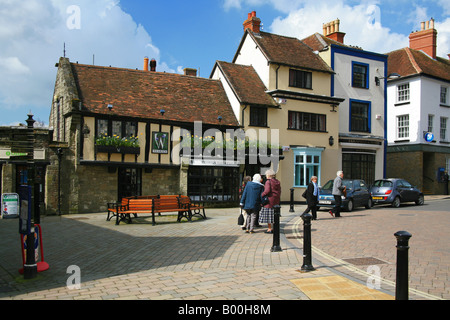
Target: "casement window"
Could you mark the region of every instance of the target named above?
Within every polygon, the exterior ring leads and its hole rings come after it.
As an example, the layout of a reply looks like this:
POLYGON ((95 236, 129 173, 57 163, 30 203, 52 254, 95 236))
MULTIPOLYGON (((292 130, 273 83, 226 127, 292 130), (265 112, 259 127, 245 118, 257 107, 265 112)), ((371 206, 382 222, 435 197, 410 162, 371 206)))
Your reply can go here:
POLYGON ((448 118, 444 117, 441 117, 440 120, 440 140, 443 141, 447 141, 447 123, 448 118))
POLYGON ((410 98, 410 87, 409 83, 404 83, 406 84, 402 84, 397 87, 397 101, 398 103, 405 102, 409 102, 410 98))
POLYGON ((306 187, 310 181, 312 176, 318 176, 318 183, 320 183, 321 159, 322 149, 312 148, 299 148, 297 149, 293 149, 294 153, 294 187, 306 187))
POLYGON ((400 115, 402 116, 397 116, 397 138, 402 139, 410 138, 409 137, 409 115, 400 115))
POLYGON ((441 87, 440 98, 440 103, 446 105, 448 104, 448 87, 441 86, 443 87, 441 87))
POLYGON ((363 88, 368 89, 369 87, 369 65, 367 64, 356 62, 352 62, 352 86, 358 88, 363 88))
POLYGON ((125 137, 137 136, 137 122, 123 121, 111 121, 104 119, 97 119, 97 136, 106 135, 111 136, 115 135, 120 138, 125 137))
POLYGON ((288 116, 288 129, 300 130, 307 131, 326 132, 326 115, 320 114, 309 113, 301 112, 289 111, 288 116))
POLYGON ((355 132, 370 132, 371 130, 370 120, 371 108, 371 103, 369 102, 350 100, 350 126, 349 130, 355 132))
POLYGON ((254 126, 267 127, 267 116, 268 110, 267 108, 257 107, 251 107, 250 110, 250 120, 249 124, 250 126, 254 126))
POLYGON ((289 86, 292 87, 303 88, 308 89, 312 89, 312 73, 310 72, 302 71, 298 70, 290 69, 289 76, 289 86))

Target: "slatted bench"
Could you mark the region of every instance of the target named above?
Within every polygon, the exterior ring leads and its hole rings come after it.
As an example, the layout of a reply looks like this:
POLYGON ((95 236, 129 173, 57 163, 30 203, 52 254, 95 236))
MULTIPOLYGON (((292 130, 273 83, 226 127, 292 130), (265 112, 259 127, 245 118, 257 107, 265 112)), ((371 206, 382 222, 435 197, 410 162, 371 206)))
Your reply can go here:
POLYGON ((107 220, 111 220, 110 214, 116 217, 116 225, 120 224, 120 221, 125 221, 128 223, 132 223, 131 216, 132 213, 136 218, 138 214, 152 214, 152 225, 155 225, 155 214, 161 215, 161 213, 168 212, 178 212, 177 222, 180 222, 182 218, 186 218, 190 222, 193 215, 199 215, 206 220, 205 207, 192 203, 188 196, 178 195, 160 195, 156 196, 142 196, 124 198, 121 203, 112 204, 108 204, 108 215, 107 220))

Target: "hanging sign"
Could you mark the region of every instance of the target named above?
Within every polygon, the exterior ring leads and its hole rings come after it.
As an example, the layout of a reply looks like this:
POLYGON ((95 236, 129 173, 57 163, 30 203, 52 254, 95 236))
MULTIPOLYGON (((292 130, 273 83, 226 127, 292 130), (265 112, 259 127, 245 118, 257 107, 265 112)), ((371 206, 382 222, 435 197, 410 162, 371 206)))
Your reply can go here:
POLYGON ((426 132, 424 136, 426 141, 428 142, 432 142, 434 140, 434 136, 433 133, 429 132, 426 132))
POLYGON ((169 134, 166 132, 152 132, 152 153, 163 154, 168 154, 169 144, 169 134))

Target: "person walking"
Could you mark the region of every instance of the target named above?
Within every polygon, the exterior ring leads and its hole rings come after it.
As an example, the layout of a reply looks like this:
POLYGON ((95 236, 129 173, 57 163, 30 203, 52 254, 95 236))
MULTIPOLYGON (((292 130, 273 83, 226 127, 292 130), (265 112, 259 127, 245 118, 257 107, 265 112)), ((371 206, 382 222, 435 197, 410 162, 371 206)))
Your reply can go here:
MULTIPOLYGON (((241 187, 239 190, 239 199, 241 199, 246 186, 248 182, 252 181, 252 177, 248 176, 245 176, 242 183, 241 187)), ((244 209, 243 211, 242 206, 240 210, 243 217, 243 223, 242 225, 238 225, 244 230, 246 230, 247 212, 244 209)))
POLYGON ((247 183, 241 198, 240 203, 241 208, 245 211, 247 215, 245 227, 246 233, 254 233, 254 229, 256 220, 257 213, 260 211, 261 205, 261 195, 264 189, 264 186, 261 182, 262 179, 260 174, 256 174, 253 176, 253 180, 247 183))
POLYGON ((312 215, 312 220, 317 220, 317 208, 319 192, 319 188, 317 183, 318 179, 317 176, 312 176, 309 184, 306 191, 306 196, 307 208, 305 211, 302 215, 310 211, 311 211, 312 215))
POLYGON ((274 222, 274 211, 273 207, 276 205, 279 205, 280 201, 281 191, 281 185, 279 181, 275 177, 275 173, 272 169, 266 170, 266 176, 267 180, 265 184, 263 194, 262 192, 262 197, 268 196, 269 203, 264 206, 260 212, 259 223, 268 223, 268 229, 265 233, 273 233, 272 226, 274 222))
POLYGON ((335 179, 333 183, 332 194, 334 197, 335 201, 335 205, 333 209, 329 211, 330 215, 336 217, 340 217, 340 214, 342 202, 342 196, 347 188, 343 185, 343 181, 344 173, 343 171, 339 171, 337 172, 337 176, 335 179))

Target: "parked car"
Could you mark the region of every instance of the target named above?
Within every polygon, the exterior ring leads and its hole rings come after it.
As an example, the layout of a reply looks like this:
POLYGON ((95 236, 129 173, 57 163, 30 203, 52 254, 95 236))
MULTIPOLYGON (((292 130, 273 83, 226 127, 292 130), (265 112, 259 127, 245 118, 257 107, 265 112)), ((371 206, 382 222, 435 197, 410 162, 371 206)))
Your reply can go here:
MULTIPOLYGON (((372 199, 370 195, 368 187, 364 180, 356 179, 343 179, 343 185, 346 186, 347 193, 347 197, 342 196, 342 208, 348 211, 352 211, 354 208, 358 207, 363 206, 368 209, 368 208, 372 207, 372 199)), ((332 195, 332 191, 334 180, 330 180, 320 189, 319 198, 319 207, 334 207, 335 203, 334 196, 332 195)))
POLYGON ((422 192, 404 179, 381 179, 375 181, 373 185, 370 189, 370 191, 374 204, 390 204, 396 208, 400 207, 401 203, 408 202, 414 202, 418 205, 424 204, 424 196, 422 192))

